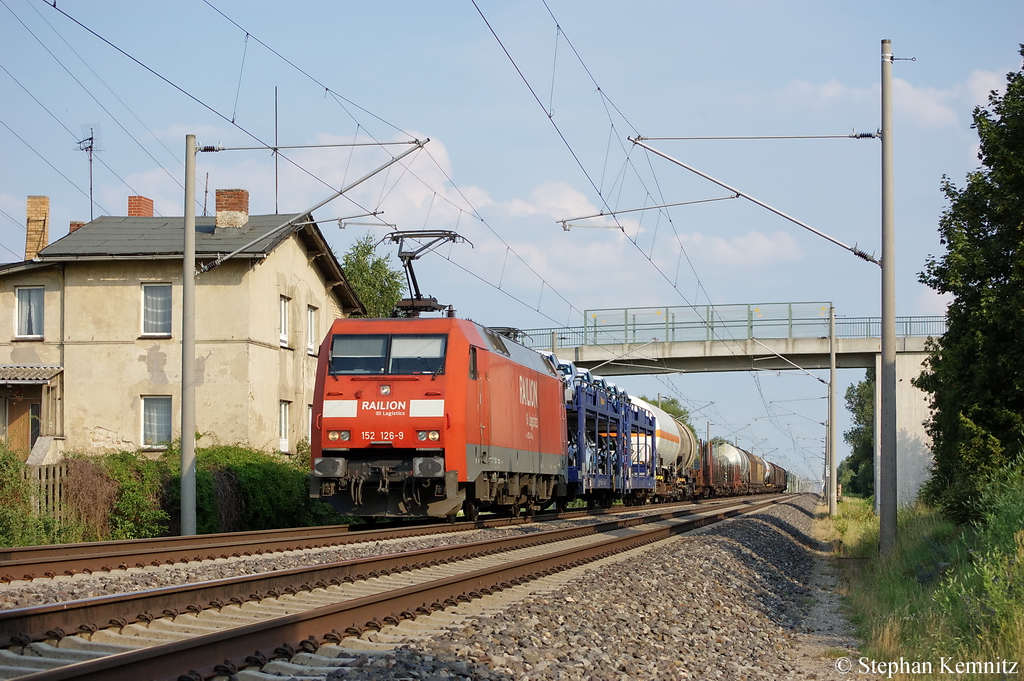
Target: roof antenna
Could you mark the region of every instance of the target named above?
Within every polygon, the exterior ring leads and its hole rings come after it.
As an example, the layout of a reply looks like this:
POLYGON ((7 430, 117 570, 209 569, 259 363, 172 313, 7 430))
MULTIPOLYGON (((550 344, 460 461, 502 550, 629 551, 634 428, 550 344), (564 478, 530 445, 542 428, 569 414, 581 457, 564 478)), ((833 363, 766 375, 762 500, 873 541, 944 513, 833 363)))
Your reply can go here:
POLYGON ((207 204, 208 200, 208 196, 209 172, 207 172, 206 175, 204 191, 203 216, 208 216, 207 204))
MULTIPOLYGON (((82 139, 78 142, 79 149, 87 152, 89 167, 89 187, 90 209, 90 222, 94 219, 93 181, 93 160, 94 152, 98 150, 95 147, 98 142, 97 138, 92 127, 89 127, 89 136, 82 139)), ((83 135, 84 133, 84 125, 83 127, 83 135)))

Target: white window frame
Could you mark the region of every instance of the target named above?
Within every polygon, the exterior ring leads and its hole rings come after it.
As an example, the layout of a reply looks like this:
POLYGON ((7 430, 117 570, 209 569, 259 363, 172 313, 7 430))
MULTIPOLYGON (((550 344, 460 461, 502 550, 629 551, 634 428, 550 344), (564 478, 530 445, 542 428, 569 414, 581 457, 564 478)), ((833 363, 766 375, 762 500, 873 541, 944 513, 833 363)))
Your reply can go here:
POLYGON ((289 453, 289 433, 290 401, 279 400, 279 451, 289 453))
POLYGON ((165 449, 170 445, 173 438, 173 427, 174 421, 173 404, 173 400, 172 396, 166 395, 141 395, 140 423, 140 440, 143 449, 150 450, 161 450, 165 449), (152 401, 153 405, 157 400, 168 405, 168 412, 167 439, 154 442, 147 442, 147 427, 146 422, 147 402, 152 401))
POLYGON ((289 347, 289 307, 290 299, 286 296, 281 295, 279 299, 279 315, 280 347, 289 347))
POLYGON ((307 353, 311 356, 316 356, 318 347, 317 322, 317 318, 318 308, 308 304, 307 309, 307 353))
POLYGON ((151 282, 142 285, 141 312, 141 325, 140 336, 148 338, 171 338, 173 327, 173 289, 171 284, 167 282, 151 282), (146 331, 147 316, 146 298, 147 288, 167 288, 168 293, 169 313, 166 323, 167 331, 146 331))
MULTIPOLYGON (((45 286, 15 286, 16 299, 15 320, 14 319, 15 331, 15 337, 21 339, 42 340, 44 337, 45 311, 45 286), (27 292, 35 292, 37 291, 41 293, 38 314, 41 318, 38 322, 38 329, 40 333, 23 333, 22 322, 22 316, 23 304, 28 303, 31 310, 31 300, 22 301, 22 291, 27 292)), ((33 313, 33 320, 37 314, 33 313)))
POLYGON ((307 407, 307 416, 306 420, 307 432, 307 440, 310 444, 312 443, 313 425, 312 427, 313 411, 313 405, 309 404, 307 407))

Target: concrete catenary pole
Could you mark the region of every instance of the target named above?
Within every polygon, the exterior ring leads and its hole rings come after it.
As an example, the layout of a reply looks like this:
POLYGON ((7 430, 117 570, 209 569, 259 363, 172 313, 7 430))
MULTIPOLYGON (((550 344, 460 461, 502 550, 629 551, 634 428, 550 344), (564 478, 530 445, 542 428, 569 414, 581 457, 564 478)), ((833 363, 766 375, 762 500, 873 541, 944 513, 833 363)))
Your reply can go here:
POLYGON ((836 461, 837 443, 836 400, 836 360, 835 311, 834 307, 830 305, 829 336, 830 367, 828 396, 828 435, 829 487, 828 493, 829 501, 829 511, 830 517, 835 517, 837 512, 837 465, 836 461))
POLYGON ((181 356, 182 354, 181 387, 181 536, 196 535, 195 387, 195 179, 196 137, 189 133, 186 137, 185 162, 184 234, 183 256, 181 356))
POLYGON ((891 92, 892 66, 893 58, 890 39, 882 40, 881 91, 882 134, 882 237, 881 326, 880 427, 881 435, 879 460, 880 468, 879 510, 880 520, 879 551, 881 555, 889 555, 893 550, 896 538, 897 466, 895 303, 894 203, 893 190, 893 150, 891 92))

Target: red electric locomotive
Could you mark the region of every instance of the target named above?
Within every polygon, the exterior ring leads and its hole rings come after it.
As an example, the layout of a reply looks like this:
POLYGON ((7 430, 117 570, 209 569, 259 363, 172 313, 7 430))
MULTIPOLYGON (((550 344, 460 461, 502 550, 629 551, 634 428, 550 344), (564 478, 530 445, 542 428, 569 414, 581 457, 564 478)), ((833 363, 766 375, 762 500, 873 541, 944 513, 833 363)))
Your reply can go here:
POLYGON ((473 520, 481 508, 502 507, 531 512, 567 494, 566 422, 563 384, 550 363, 540 355, 474 322, 453 318, 337 319, 320 347, 313 411, 310 496, 323 498, 342 514, 361 516, 428 516, 453 518, 461 508, 473 520))

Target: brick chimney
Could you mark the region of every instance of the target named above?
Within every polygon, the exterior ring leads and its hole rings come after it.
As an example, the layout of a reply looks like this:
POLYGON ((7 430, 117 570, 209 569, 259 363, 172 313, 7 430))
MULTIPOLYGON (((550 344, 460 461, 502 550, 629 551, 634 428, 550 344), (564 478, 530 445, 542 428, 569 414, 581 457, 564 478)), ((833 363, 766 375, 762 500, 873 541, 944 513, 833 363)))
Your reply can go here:
POLYGON ((241 189, 217 189, 216 194, 216 228, 241 228, 248 222, 249 194, 247 190, 241 189))
POLYGON ((128 217, 154 217, 154 205, 153 200, 143 196, 128 196, 128 217))
POLYGON ((25 260, 32 260, 37 256, 39 251, 48 246, 49 196, 28 196, 26 214, 26 237, 25 260))
POLYGON ((71 221, 69 228, 69 233, 73 233, 86 224, 84 221, 71 221))

